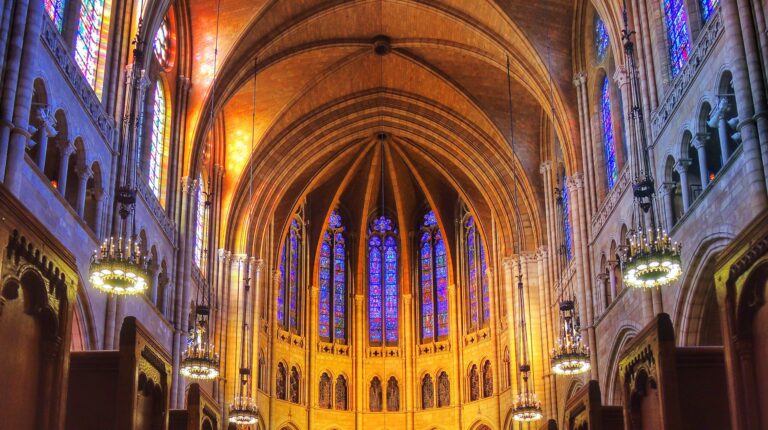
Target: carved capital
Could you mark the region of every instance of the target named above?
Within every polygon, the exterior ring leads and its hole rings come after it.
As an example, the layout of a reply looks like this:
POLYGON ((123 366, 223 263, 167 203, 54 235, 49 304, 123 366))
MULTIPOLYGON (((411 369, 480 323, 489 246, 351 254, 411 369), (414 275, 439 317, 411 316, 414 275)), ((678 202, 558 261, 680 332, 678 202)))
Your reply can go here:
POLYGON ((80 164, 75 167, 75 170, 81 180, 86 181, 89 179, 93 176, 93 172, 91 168, 86 164, 80 164))
POLYGON ((623 87, 629 83, 629 74, 626 66, 622 65, 618 65, 616 68, 613 79, 619 87, 623 87))
POLYGON ((550 173, 552 169, 553 163, 550 159, 541 163, 540 166, 539 170, 542 175, 546 175, 550 173))
POLYGON ((183 194, 188 194, 193 191, 194 183, 197 181, 193 181, 189 176, 185 176, 180 179, 180 187, 182 191, 183 194))
POLYGON ((587 77, 586 72, 582 71, 580 71, 574 74, 573 83, 576 87, 582 86, 586 83, 587 77))
POLYGON ((517 262, 517 258, 512 256, 508 257, 504 257, 502 261, 502 264, 505 270, 512 270, 515 266, 517 262))
POLYGON ((706 145, 710 138, 710 133, 697 133, 694 137, 691 142, 691 146, 700 151, 704 149, 706 145))
POLYGON ((673 167, 676 172, 682 176, 683 175, 687 173, 687 169, 691 164, 691 160, 689 159, 680 159, 675 162, 675 163, 673 167))
POLYGON ((676 184, 673 182, 665 182, 661 184, 660 190, 660 194, 663 195, 673 194, 675 190, 676 184))
POLYGON ((77 150, 73 142, 65 139, 60 139, 57 144, 60 154, 62 158, 67 158, 71 156, 77 150))
POLYGON ((566 178, 566 184, 570 192, 577 192, 583 188, 584 184, 583 177, 583 173, 577 172, 566 178))

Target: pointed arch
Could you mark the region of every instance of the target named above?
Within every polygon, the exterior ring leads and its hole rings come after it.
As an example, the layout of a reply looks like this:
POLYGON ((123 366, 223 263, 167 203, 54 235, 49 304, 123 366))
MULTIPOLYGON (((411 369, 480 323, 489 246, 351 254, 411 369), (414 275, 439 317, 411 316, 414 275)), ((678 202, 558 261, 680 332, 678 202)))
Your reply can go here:
POLYGON ((347 336, 347 292, 346 269, 347 264, 345 228, 339 213, 334 210, 331 214, 327 227, 322 237, 319 259, 319 267, 318 326, 318 334, 321 340, 332 342, 337 341, 345 344, 347 336))
POLYGON ((368 230, 368 272, 369 298, 368 302, 369 320, 369 342, 373 345, 397 345, 399 332, 399 249, 397 239, 397 229, 391 219, 384 215, 372 221, 368 230))
POLYGON ((422 342, 442 340, 448 337, 449 331, 448 296, 447 288, 448 280, 446 243, 440 230, 434 212, 430 210, 425 214, 420 230, 420 237, 418 246, 420 265, 419 269, 421 329, 421 338, 422 342))

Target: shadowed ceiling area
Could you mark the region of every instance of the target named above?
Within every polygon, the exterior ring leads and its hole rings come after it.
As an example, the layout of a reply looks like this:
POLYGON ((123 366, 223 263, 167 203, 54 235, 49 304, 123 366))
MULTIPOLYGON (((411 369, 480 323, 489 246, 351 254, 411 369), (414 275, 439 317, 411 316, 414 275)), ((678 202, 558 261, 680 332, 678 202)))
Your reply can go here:
MULTIPOLYGON (((439 204, 439 198, 462 198, 487 228, 498 228, 502 252, 511 255, 516 235, 513 179, 519 178, 520 211, 526 250, 542 244, 543 192, 539 166, 543 156, 542 141, 550 141, 554 129, 567 166, 581 157, 572 143, 578 136, 574 87, 570 81, 573 2, 558 0, 535 2, 509 1, 271 1, 250 3, 221 0, 216 86, 212 88, 213 58, 198 58, 192 74, 198 84, 190 95, 193 134, 188 137, 193 172, 199 164, 210 128, 210 110, 213 105, 224 127, 215 140, 217 160, 225 169, 223 195, 226 224, 224 239, 236 245, 246 230, 252 245, 258 248, 272 227, 279 230, 305 197, 321 192, 324 196, 349 195, 351 188, 365 193, 365 175, 345 176, 355 166, 375 164, 371 151, 376 133, 385 132, 395 168, 430 204, 439 204), (441 191, 434 198, 420 192, 435 187, 441 191), (508 92, 506 59, 510 61, 511 81, 508 92), (512 128, 508 104, 508 93, 512 100, 512 128), (514 154, 510 140, 514 136, 514 154)), ((196 1, 190 6, 197 52, 212 52, 216 41, 216 9, 196 1)), ((364 202, 363 194, 344 198, 364 202)))

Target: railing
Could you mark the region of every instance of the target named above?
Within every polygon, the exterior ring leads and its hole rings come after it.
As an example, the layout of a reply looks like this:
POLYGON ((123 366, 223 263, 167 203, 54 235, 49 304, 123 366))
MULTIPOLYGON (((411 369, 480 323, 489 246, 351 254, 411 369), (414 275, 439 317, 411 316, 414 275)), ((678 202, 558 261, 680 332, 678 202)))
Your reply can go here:
POLYGON ((65 46, 58 31, 49 19, 43 19, 41 38, 50 53, 69 83, 74 93, 79 99, 84 109, 97 129, 110 147, 113 145, 115 130, 115 121, 106 112, 97 96, 72 58, 71 53, 65 46))
POLYGON ((654 143, 668 123, 672 115, 682 100, 698 73, 702 68, 716 41, 723 32, 723 25, 721 13, 717 12, 703 28, 694 48, 681 72, 674 80, 670 89, 663 100, 651 116, 651 129, 654 143))

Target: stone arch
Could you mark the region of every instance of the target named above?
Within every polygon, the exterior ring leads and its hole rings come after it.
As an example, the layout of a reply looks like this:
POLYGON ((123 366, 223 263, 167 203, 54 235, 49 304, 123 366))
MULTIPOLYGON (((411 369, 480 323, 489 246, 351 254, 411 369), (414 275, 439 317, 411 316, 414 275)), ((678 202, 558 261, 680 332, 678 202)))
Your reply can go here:
POLYGON ((469 401, 474 401, 480 399, 480 389, 479 372, 477 364, 470 364, 467 373, 468 382, 467 386, 469 391, 467 392, 469 401))
POLYGON ((486 359, 483 363, 481 371, 482 373, 482 397, 485 398, 489 397, 493 395, 493 373, 491 361, 486 359))
POLYGON ((680 282, 672 314, 677 342, 681 346, 723 345, 714 280, 717 256, 733 239, 733 234, 728 231, 721 231, 707 236, 697 243, 683 277, 680 282))
POLYGON ((81 137, 77 137, 74 141, 74 153, 70 156, 66 174, 66 185, 64 188, 64 196, 66 200, 72 208, 77 208, 78 189, 80 181, 79 167, 87 165, 85 150, 85 143, 81 137))
POLYGON ((699 157, 698 152, 693 145, 693 134, 687 130, 683 133, 683 137, 681 143, 681 156, 679 160, 685 159, 689 164, 686 169, 686 174, 689 191, 688 190, 690 204, 692 204, 702 191, 703 185, 701 181, 699 166, 699 157))
POLYGON ((437 371, 437 407, 445 407, 450 406, 450 379, 447 372, 443 370, 437 371))
POLYGON ((400 392, 399 383, 395 376, 391 376, 387 381, 386 393, 387 411, 390 412, 395 412, 400 410, 400 392))
POLYGON ((62 161, 67 152, 62 149, 68 146, 69 138, 69 128, 65 111, 60 109, 54 113, 55 129, 55 136, 50 139, 47 146, 44 158, 43 167, 43 173, 55 188, 58 188, 58 182, 60 179, 60 172, 62 161))
POLYGON ((369 410, 372 412, 381 412, 383 408, 382 409, 383 399, 383 392, 381 380, 378 376, 374 376, 371 380, 369 387, 369 410))
POLYGON ((435 401, 435 385, 432 376, 428 373, 426 373, 422 376, 420 385, 421 389, 421 409, 428 409, 434 407, 435 401))
POLYGON ((38 77, 33 81, 33 91, 29 113, 29 123, 34 129, 31 139, 35 145, 28 145, 27 150, 30 156, 36 161, 41 160, 45 153, 40 151, 47 151, 47 144, 44 149, 41 146, 41 140, 49 130, 47 123, 50 112, 47 88, 43 79, 38 77))
POLYGON ((662 184, 665 193, 662 198, 669 199, 664 201, 664 212, 667 213, 667 219, 673 224, 667 226, 668 232, 682 217, 684 212, 681 183, 680 175, 675 168, 676 161, 672 155, 668 155, 665 162, 664 169, 664 183, 662 184))
POLYGON ((723 166, 722 161, 722 156, 718 131, 714 126, 717 124, 710 124, 709 119, 713 109, 711 105, 708 101, 704 101, 699 108, 697 120, 697 124, 698 138, 704 140, 704 145, 706 157, 707 170, 711 181, 723 166))
POLYGON ((334 388, 334 402, 336 410, 349 410, 349 388, 348 379, 345 375, 341 374, 336 377, 334 388))
POLYGON ((288 382, 288 371, 286 363, 281 361, 277 365, 276 375, 275 382, 275 389, 276 397, 281 400, 288 400, 288 392, 287 388, 288 382))
POLYGON ((613 405, 620 405, 623 400, 623 389, 621 385, 621 379, 619 375, 619 362, 624 348, 637 334, 642 329, 639 325, 632 321, 624 321, 615 336, 608 358, 607 372, 604 377, 603 387, 607 388, 603 394, 606 404, 613 405))
POLYGON ((583 381, 577 378, 573 378, 569 383, 568 387, 566 391, 565 402, 567 403, 584 385, 583 381))
POLYGON ((492 425, 488 422, 484 420, 480 419, 478 419, 470 426, 470 430, 493 430, 493 429, 492 425))
POLYGON ((332 409, 332 378, 328 372, 323 372, 320 377, 318 387, 318 404, 320 408, 325 409, 332 409))
POLYGON ((104 190, 103 185, 103 175, 101 167, 98 161, 94 161, 91 167, 91 175, 86 184, 86 195, 84 211, 84 219, 86 223, 99 238, 100 235, 100 225, 101 221, 100 216, 100 206, 104 190))
POLYGON ((302 399, 301 398, 301 375, 300 371, 298 367, 294 365, 290 368, 289 391, 289 400, 293 403, 300 404, 302 399))

